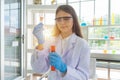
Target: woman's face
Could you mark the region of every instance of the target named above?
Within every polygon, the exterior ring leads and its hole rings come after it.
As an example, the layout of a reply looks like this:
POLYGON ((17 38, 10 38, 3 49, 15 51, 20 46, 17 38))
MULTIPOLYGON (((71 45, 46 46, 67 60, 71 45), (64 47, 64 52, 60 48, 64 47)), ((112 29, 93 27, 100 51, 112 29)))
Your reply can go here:
POLYGON ((57 13, 56 18, 56 20, 55 18, 57 26, 61 33, 72 33, 73 21, 73 20, 72 16, 68 13, 65 12, 61 10, 57 13))

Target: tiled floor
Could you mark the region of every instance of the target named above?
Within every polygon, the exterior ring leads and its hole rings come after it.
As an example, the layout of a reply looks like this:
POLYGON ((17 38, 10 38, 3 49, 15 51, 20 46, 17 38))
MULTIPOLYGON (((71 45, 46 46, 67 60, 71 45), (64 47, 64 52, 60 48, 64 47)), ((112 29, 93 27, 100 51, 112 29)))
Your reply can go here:
POLYGON ((96 72, 98 80, 120 80, 120 70, 114 69, 110 69, 110 79, 108 79, 108 69, 104 68, 96 68, 96 72))

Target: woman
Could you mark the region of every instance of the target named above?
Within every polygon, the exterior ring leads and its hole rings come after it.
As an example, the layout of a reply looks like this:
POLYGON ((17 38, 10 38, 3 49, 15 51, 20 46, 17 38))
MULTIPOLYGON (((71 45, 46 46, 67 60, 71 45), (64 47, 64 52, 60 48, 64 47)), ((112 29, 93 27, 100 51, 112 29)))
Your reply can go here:
MULTIPOLYGON (((90 51, 87 42, 83 39, 79 24, 76 13, 75 12, 73 8, 69 5, 61 5, 57 8, 56 13, 56 19, 55 17, 56 24, 54 32, 55 41, 54 42, 55 47, 56 45, 56 50, 55 54, 49 52, 49 49, 45 48, 44 44, 43 46, 44 41, 43 37, 40 36, 44 36, 39 34, 40 38, 37 40, 42 42, 39 42, 39 46, 36 47, 36 51, 32 56, 31 62, 32 66, 32 67, 35 72, 42 73, 46 72, 49 68, 50 66, 54 66, 56 69, 55 73, 57 78, 57 80, 88 80, 89 78, 89 67, 90 55, 90 51), (39 51, 38 49, 39 47, 39 51)), ((48 76, 53 77, 52 73, 48 75, 48 76)), ((34 33, 34 32, 32 33, 36 36, 34 33)), ((43 30, 39 31, 42 32, 42 31, 43 30)), ((55 78, 54 80, 56 80, 55 78)), ((37 26, 38 28, 38 25, 37 26)))

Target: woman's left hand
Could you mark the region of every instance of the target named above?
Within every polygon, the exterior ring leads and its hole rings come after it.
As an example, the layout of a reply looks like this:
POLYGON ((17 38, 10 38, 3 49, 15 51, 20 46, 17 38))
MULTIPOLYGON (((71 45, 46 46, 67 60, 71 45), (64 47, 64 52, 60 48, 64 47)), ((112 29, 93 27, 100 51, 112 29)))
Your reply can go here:
POLYGON ((54 53, 50 53, 48 57, 50 62, 50 66, 51 64, 53 66, 61 72, 64 73, 67 71, 67 65, 63 62, 61 57, 55 52, 54 53))

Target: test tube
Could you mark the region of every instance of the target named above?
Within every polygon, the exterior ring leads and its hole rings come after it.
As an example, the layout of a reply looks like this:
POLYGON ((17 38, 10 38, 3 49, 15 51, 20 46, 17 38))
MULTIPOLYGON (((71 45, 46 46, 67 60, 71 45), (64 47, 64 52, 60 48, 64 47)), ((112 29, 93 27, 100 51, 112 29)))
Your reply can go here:
MULTIPOLYGON (((55 51, 55 46, 53 44, 50 48, 50 52, 54 53, 55 51)), ((55 67, 53 66, 51 66, 51 71, 55 71, 55 67)))

